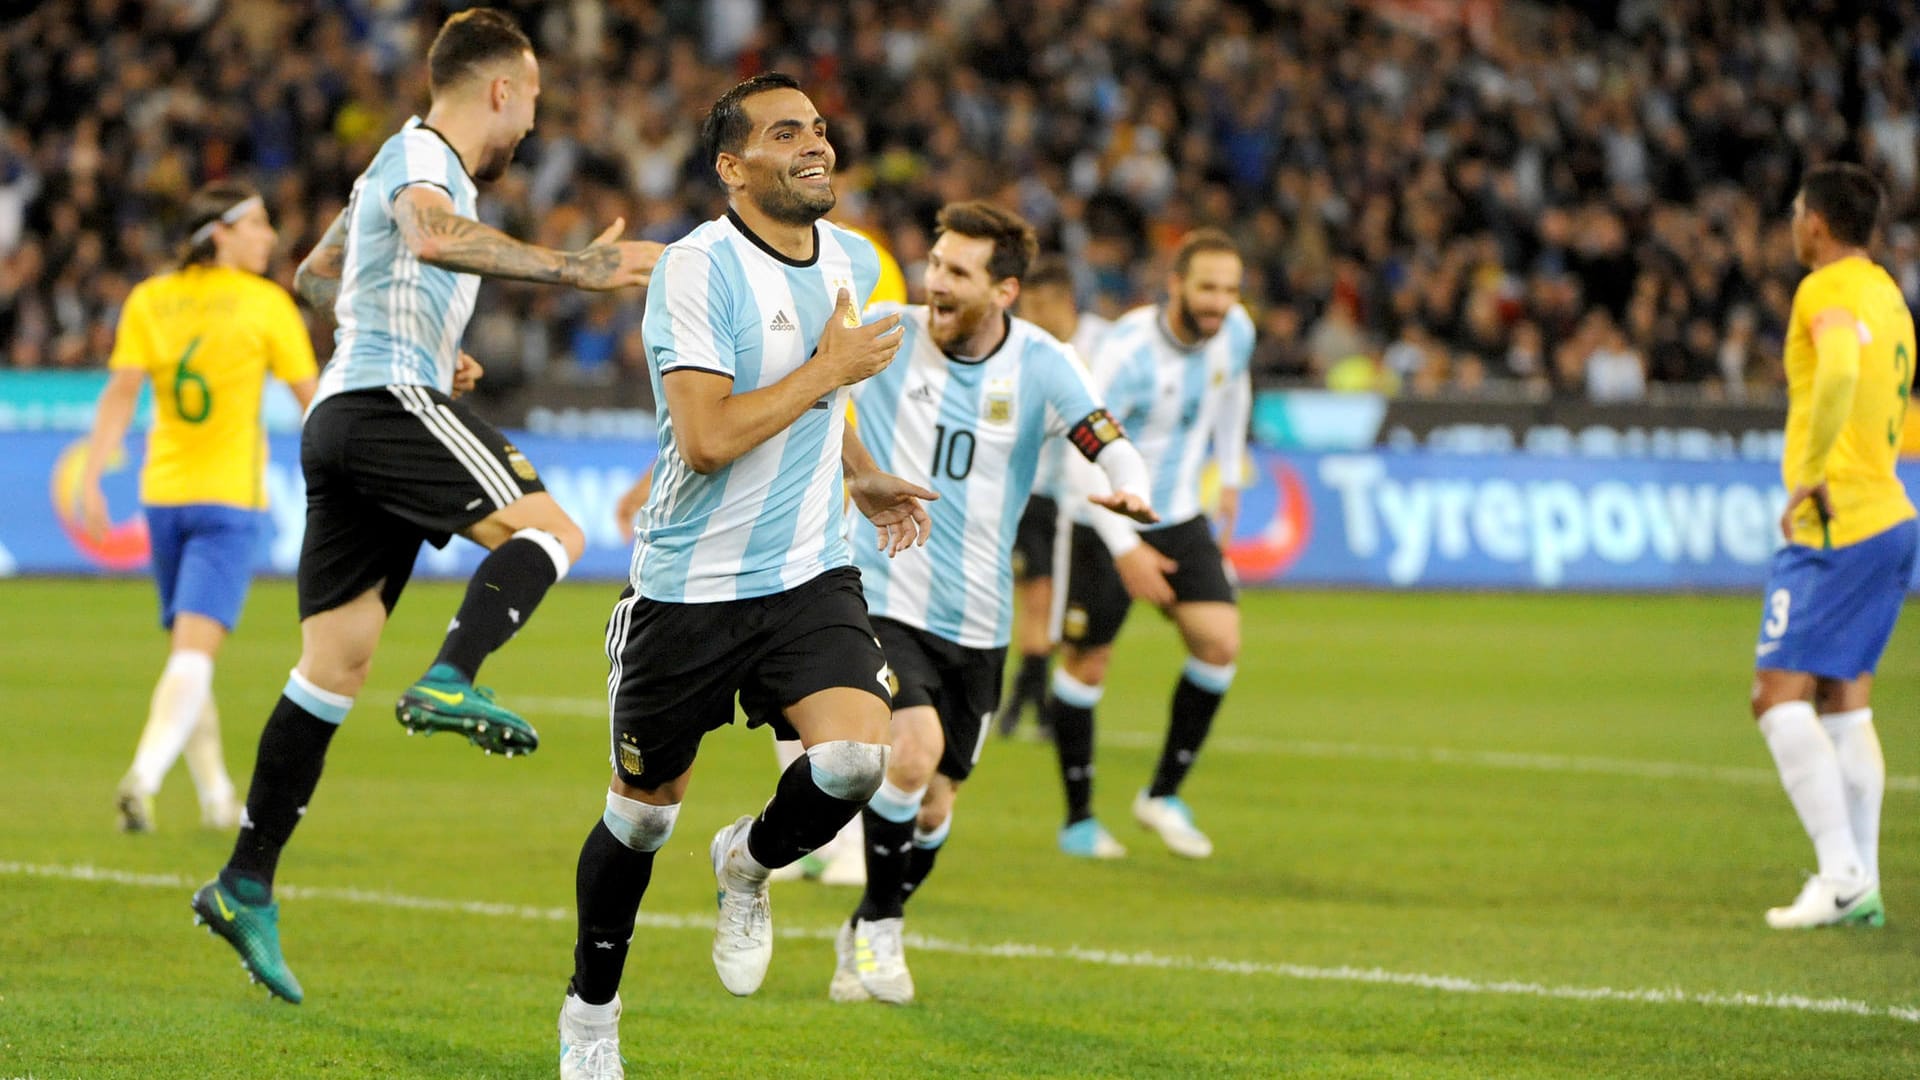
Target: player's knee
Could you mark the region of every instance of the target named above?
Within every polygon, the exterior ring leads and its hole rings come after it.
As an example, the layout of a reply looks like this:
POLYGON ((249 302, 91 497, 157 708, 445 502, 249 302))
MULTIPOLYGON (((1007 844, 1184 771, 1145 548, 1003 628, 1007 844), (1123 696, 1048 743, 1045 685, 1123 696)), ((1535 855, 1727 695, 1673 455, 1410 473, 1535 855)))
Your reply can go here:
POLYGON ((1096 687, 1104 683, 1111 653, 1106 647, 1084 650, 1070 650, 1063 656, 1059 670, 1063 671, 1082 684, 1096 687))
POLYGON ((898 787, 909 789, 925 788, 931 780, 940 758, 940 748, 928 745, 924 740, 896 740, 888 756, 886 779, 898 787))
POLYGON ((1193 658, 1207 664, 1222 666, 1229 666, 1236 663, 1240 647, 1240 635, 1237 627, 1222 627, 1213 630, 1194 641, 1191 653, 1193 658))
POLYGON ((1215 695, 1225 695, 1231 686, 1237 669, 1233 663, 1210 663, 1202 660, 1196 655, 1188 659, 1183 668, 1182 676, 1187 681, 1215 695))
POLYGON ((678 803, 662 806, 646 803, 608 791, 603 821, 611 834, 623 845, 636 852, 653 852, 659 850, 671 836, 680 807, 678 803))
POLYGON ((886 778, 889 753, 887 745, 846 740, 835 740, 817 744, 807 750, 813 780, 816 786, 826 794, 842 800, 865 803, 872 798, 886 778))
POLYGON ((583 530, 569 516, 562 514, 557 522, 552 523, 551 534, 557 538, 567 555, 570 563, 577 562, 584 554, 586 539, 583 530))
POLYGON ((915 841, 924 847, 934 847, 944 841, 949 831, 952 814, 952 803, 948 801, 937 805, 929 802, 923 805, 915 821, 916 828, 915 841), (939 838, 934 843, 925 843, 922 838, 939 838))

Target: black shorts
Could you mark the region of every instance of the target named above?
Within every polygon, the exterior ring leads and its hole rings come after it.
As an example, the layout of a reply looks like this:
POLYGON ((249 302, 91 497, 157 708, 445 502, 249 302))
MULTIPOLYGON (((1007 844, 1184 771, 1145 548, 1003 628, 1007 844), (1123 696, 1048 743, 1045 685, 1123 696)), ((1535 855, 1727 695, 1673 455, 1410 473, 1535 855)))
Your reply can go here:
POLYGON ((735 695, 750 727, 771 723, 778 738, 797 737, 783 717, 783 709, 817 692, 838 687, 864 689, 890 705, 885 658, 870 626, 858 570, 843 566, 785 592, 738 600, 702 603, 660 602, 639 596, 630 585, 615 606, 607 628, 614 767, 624 783, 651 791, 690 769, 705 733, 735 721, 735 695))
POLYGON ((402 592, 423 540, 440 548, 454 535, 525 495, 545 490, 532 464, 492 426, 437 390, 415 386, 392 386, 340 393, 322 400, 304 421, 300 453, 307 491, 307 521, 298 570, 299 611, 301 619, 342 606, 384 580, 381 599, 390 613, 402 592))
POLYGON ((1050 497, 1036 494, 1030 497, 1017 526, 1012 556, 1012 565, 1014 580, 1022 582, 1053 577, 1054 546, 1059 514, 1058 503, 1050 497))
POLYGON ((930 705, 938 712, 945 745, 937 771, 955 781, 965 781, 977 763, 991 719, 999 705, 1006 647, 985 649, 964 647, 924 630, 881 616, 871 621, 894 678, 893 706, 895 710, 930 705))
MULTIPOLYGON (((1117 637, 1132 603, 1104 543, 1090 526, 1077 525, 1073 529, 1060 637, 1067 644, 1088 647, 1108 645, 1117 637)), ((1235 602, 1236 593, 1207 519, 1203 515, 1169 526, 1139 532, 1140 540, 1180 564, 1167 578, 1178 603, 1211 602, 1235 602)))

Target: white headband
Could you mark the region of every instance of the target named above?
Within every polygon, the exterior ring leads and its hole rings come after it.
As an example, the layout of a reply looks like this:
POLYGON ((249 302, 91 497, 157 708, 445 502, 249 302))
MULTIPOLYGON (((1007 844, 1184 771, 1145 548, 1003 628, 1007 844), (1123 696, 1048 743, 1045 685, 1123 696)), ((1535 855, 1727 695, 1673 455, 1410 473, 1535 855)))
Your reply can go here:
POLYGON ((190 238, 190 245, 199 245, 211 237, 217 224, 232 225, 254 208, 263 205, 262 196, 254 195, 242 200, 213 220, 208 222, 193 232, 190 238))

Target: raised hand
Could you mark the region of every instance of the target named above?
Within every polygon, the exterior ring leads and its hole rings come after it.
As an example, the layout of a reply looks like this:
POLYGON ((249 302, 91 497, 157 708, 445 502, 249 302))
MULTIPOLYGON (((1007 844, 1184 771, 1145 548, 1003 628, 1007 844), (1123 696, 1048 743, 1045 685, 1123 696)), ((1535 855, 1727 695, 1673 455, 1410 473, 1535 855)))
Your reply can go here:
POLYGON ((648 241, 622 241, 618 239, 626 227, 624 218, 619 218, 587 247, 568 256, 575 265, 574 284, 583 290, 608 291, 631 287, 645 287, 664 249, 664 244, 648 241))
POLYGON ((1088 495, 1089 501, 1142 524, 1155 524, 1161 519, 1144 496, 1125 492, 1115 492, 1104 495, 1088 495))
POLYGON ((853 308, 850 293, 844 287, 838 291, 835 309, 822 333, 810 363, 825 365, 833 374, 837 385, 851 385, 877 374, 888 366, 899 348, 903 337, 898 331, 900 316, 893 314, 863 325, 853 308))

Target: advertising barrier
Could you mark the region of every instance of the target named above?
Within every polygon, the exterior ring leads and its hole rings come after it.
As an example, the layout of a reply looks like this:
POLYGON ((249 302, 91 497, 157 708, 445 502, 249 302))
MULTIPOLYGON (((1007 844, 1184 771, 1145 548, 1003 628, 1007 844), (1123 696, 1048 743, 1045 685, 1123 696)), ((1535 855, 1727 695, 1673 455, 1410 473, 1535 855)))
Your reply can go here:
MULTIPOLYGON (((1509 590, 1758 590, 1778 541, 1775 523, 1785 498, 1774 465, 1742 461, 1595 460, 1524 455, 1456 455, 1387 449, 1339 453, 1253 451, 1246 464, 1240 519, 1228 553, 1245 584, 1509 590)), ((0 436, 0 478, 11 497, 0 514, 0 575, 132 573, 145 568, 147 538, 137 503, 137 452, 116 464, 105 480, 115 525, 102 541, 85 538, 72 515, 85 440, 70 433, 32 432, 0 436)), ((631 541, 613 513, 618 498, 650 465, 657 449, 651 440, 573 440, 514 433, 514 442, 538 466, 549 490, 586 530, 589 547, 572 576, 616 580, 627 573, 631 541)), ((304 495, 294 436, 274 436, 268 482, 271 507, 256 566, 265 573, 290 574, 296 567, 304 520, 304 495)), ((424 576, 464 576, 479 562, 479 548, 456 539, 443 551, 425 550, 416 572, 424 576)), ((1920 465, 1901 472, 1911 491, 1920 489, 1920 465)))

